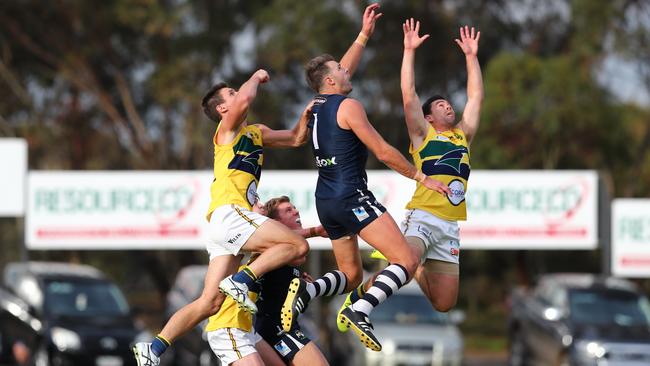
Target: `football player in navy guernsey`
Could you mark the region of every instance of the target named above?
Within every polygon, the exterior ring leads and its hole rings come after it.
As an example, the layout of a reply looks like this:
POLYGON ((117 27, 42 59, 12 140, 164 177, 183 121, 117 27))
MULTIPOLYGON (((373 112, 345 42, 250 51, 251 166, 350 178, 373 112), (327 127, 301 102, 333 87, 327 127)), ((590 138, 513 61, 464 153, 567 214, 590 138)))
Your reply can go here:
POLYGON ((350 79, 357 67, 368 39, 373 33, 376 21, 381 15, 378 4, 372 4, 364 10, 361 32, 340 61, 327 54, 316 57, 306 64, 306 75, 309 86, 317 93, 312 110, 313 117, 310 123, 313 153, 319 174, 315 195, 319 219, 330 237, 338 268, 309 283, 299 278, 293 279, 282 309, 282 324, 285 331, 290 330, 299 314, 303 312, 309 301, 315 297, 336 295, 351 291, 361 284, 362 276, 361 259, 358 248, 358 236, 387 257, 390 265, 378 273, 372 286, 358 299, 338 315, 337 322, 349 327, 356 333, 367 348, 376 351, 381 351, 381 344, 374 334, 369 317, 372 310, 411 279, 419 263, 419 258, 410 248, 392 217, 367 188, 367 177, 365 167, 369 149, 379 160, 400 174, 416 181, 428 189, 436 191, 443 195, 452 193, 447 185, 425 175, 380 136, 369 121, 364 108, 359 101, 347 96, 352 90, 350 79))

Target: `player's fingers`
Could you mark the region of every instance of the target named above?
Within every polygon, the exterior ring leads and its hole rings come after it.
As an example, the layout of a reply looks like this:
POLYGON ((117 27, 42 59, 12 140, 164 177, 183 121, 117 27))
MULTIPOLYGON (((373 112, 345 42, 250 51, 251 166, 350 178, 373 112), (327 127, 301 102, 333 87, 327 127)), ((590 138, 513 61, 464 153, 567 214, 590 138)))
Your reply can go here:
POLYGON ((415 25, 415 32, 418 33, 419 33, 420 26, 420 22, 418 20, 415 25))
POLYGON ((422 36, 421 40, 422 42, 429 38, 430 35, 428 34, 426 34, 422 36))
POLYGON ((480 38, 481 33, 479 30, 476 35, 475 41, 476 40, 478 42, 480 38))

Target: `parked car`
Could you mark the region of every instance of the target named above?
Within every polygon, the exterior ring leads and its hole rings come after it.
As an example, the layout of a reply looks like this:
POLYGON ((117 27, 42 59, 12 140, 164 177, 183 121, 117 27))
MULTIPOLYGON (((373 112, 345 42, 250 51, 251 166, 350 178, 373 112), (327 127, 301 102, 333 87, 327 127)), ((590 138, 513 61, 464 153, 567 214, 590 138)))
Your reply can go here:
MULTIPOLYGON (((332 355, 340 364, 376 366, 419 365, 447 365, 452 366, 461 365, 463 356, 464 344, 463 338, 458 326, 464 319, 464 313, 459 310, 453 310, 447 313, 442 313, 435 310, 415 282, 410 282, 372 311, 370 318, 374 327, 374 333, 382 344, 382 352, 376 352, 366 349, 352 331, 343 334, 332 331, 334 342, 339 354, 332 355), (347 343, 352 349, 345 349, 347 343)), ((335 316, 344 299, 341 295, 339 299, 331 302, 330 312, 335 316)), ((328 322, 336 328, 335 319, 328 322)))
POLYGON ((18 325, 4 330, 3 343, 10 344, 17 339, 29 341, 35 366, 135 366, 136 362, 131 352, 132 344, 136 341, 150 339, 151 335, 138 329, 135 325, 128 305, 119 288, 97 269, 86 265, 48 262, 23 262, 7 264, 4 273, 4 285, 9 295, 4 297, 5 315, 18 325))
POLYGON ((629 281, 613 278, 604 278, 591 274, 549 274, 541 277, 536 286, 528 290, 516 289, 511 296, 511 310, 509 321, 510 355, 509 362, 512 366, 525 365, 650 365, 650 303, 646 297, 639 293, 635 286, 629 281))
MULTIPOLYGON (((220 365, 218 358, 214 355, 208 344, 204 330, 207 320, 203 320, 199 325, 183 336, 178 338, 170 348, 165 353, 161 359, 161 366, 216 366, 220 365)), ((167 319, 173 315, 180 308, 198 298, 203 290, 204 278, 207 272, 208 265, 191 265, 183 268, 178 272, 173 285, 167 297, 167 301, 165 313, 167 319)))

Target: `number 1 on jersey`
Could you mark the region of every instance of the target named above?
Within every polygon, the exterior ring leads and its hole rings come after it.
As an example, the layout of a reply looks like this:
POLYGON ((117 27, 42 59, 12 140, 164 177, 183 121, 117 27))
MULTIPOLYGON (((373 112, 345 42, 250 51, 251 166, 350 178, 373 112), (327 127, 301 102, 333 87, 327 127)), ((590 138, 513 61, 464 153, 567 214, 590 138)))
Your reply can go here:
POLYGON ((318 123, 317 113, 313 113, 314 119, 314 121, 312 129, 312 141, 314 148, 315 149, 319 149, 318 139, 317 136, 317 121, 318 123))

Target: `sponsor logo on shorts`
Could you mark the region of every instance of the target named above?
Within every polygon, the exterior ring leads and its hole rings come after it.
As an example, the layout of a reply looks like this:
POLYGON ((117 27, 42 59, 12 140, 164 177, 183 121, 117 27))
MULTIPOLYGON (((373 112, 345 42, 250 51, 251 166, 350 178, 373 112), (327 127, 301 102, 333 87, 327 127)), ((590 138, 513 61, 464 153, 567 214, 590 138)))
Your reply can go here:
POLYGON ((365 208, 360 206, 353 209, 352 210, 359 222, 360 222, 370 217, 368 213, 366 212, 365 208))
POLYGON ((295 336, 299 338, 300 339, 305 339, 306 337, 302 331, 300 330, 295 330, 294 332, 295 336))
POLYGON ((243 235, 240 233, 238 233, 235 237, 228 239, 227 240, 229 244, 233 244, 243 235))
POLYGON ((291 352, 291 350, 286 344, 284 341, 280 341, 274 345, 274 348, 283 356, 285 356, 291 352))
POLYGON ((371 198, 362 191, 363 190, 357 189, 358 194, 359 192, 360 197, 358 198, 358 202, 361 203, 365 201, 370 199, 371 198))
POLYGON ((417 226, 417 231, 422 234, 427 238, 430 238, 432 234, 430 230, 427 229, 427 228, 420 225, 417 226))

